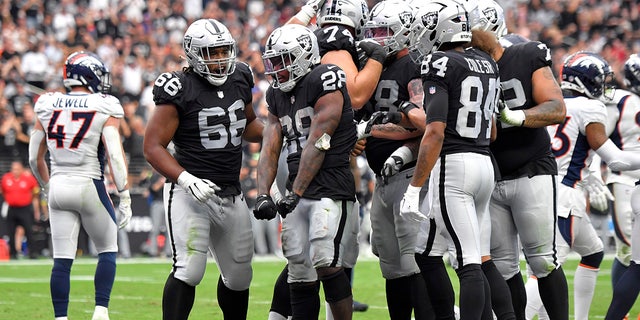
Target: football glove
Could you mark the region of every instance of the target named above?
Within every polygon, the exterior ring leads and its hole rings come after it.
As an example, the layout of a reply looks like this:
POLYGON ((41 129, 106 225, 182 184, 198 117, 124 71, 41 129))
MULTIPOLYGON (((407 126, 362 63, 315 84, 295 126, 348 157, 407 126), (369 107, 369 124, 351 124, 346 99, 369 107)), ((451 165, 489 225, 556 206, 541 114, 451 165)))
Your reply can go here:
POLYGON ((502 122, 509 125, 513 126, 522 127, 524 124, 526 118, 525 114, 523 110, 512 110, 501 100, 499 100, 498 105, 499 112, 498 119, 502 122))
MULTIPOLYGON (((384 48, 377 41, 370 39, 366 39, 358 42, 357 47, 362 49, 362 50, 366 55, 369 58, 379 62, 379 63, 383 64, 386 59, 387 54, 384 48)), ((363 60, 359 58, 359 60, 363 60)))
POLYGON ((608 208, 608 201, 614 201, 615 199, 613 195, 606 186, 600 177, 597 176, 597 173, 592 172, 587 176, 585 188, 588 193, 591 206, 595 209, 599 211, 606 211, 608 208))
POLYGON ((359 122, 356 128, 357 132, 357 140, 363 139, 368 137, 371 135, 371 131, 373 127, 373 125, 378 124, 382 124, 386 116, 386 112, 376 111, 371 116, 368 120, 363 120, 359 122))
POLYGON ((278 211, 282 217, 282 218, 286 218, 286 217, 290 212, 294 210, 298 203, 300 199, 300 196, 292 192, 290 192, 277 203, 278 211))
POLYGON ((129 222, 132 216, 131 199, 129 190, 124 190, 119 193, 118 219, 118 227, 121 229, 125 227, 129 222))
POLYGON ((216 194, 216 192, 221 190, 216 184, 207 179, 201 179, 196 177, 189 173, 185 169, 179 176, 177 180, 178 184, 184 189, 189 191, 195 199, 202 203, 206 202, 210 199, 215 199, 217 204, 221 202, 219 198, 216 194))
POLYGON ((430 219, 419 211, 419 195, 421 188, 410 185, 409 184, 400 205, 400 216, 408 220, 412 220, 418 222, 427 221, 425 220, 430 219))
POLYGON ((402 146, 393 152, 386 160, 383 165, 383 168, 380 174, 385 181, 390 177, 398 173, 401 168, 407 163, 413 160, 413 155, 410 149, 406 146, 402 146))
POLYGON ((278 210, 278 208, 269 194, 262 194, 257 197, 255 207, 253 213, 256 219, 261 220, 270 220, 276 217, 278 210))
POLYGON ((309 24, 311 20, 317 13, 317 12, 323 5, 325 0, 308 0, 306 4, 302 6, 300 10, 295 16, 300 21, 305 25, 309 24))

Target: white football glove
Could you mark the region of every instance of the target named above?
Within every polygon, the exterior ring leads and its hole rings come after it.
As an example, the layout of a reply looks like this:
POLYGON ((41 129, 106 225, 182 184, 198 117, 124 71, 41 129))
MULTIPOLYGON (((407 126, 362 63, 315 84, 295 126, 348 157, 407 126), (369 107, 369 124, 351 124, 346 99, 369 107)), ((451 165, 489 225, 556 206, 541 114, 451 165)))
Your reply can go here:
POLYGON ((325 1, 326 0, 309 0, 303 5, 298 13, 294 16, 304 24, 308 25, 313 17, 317 14, 317 11, 321 8, 325 1))
POLYGON ((387 114, 387 112, 377 111, 372 114, 368 120, 362 120, 358 123, 356 127, 357 135, 357 141, 371 136, 371 132, 375 124, 382 124, 387 114))
POLYGON ((386 179, 398 173, 401 168, 407 163, 413 160, 413 155, 410 149, 406 146, 402 146, 393 152, 387 159, 384 164, 381 172, 381 176, 386 179))
POLYGON ((216 184, 207 179, 201 179, 196 177, 189 173, 185 169, 179 176, 177 180, 178 184, 184 189, 189 191, 195 199, 203 203, 207 202, 210 199, 215 199, 217 203, 220 203, 220 199, 217 197, 216 192, 221 190, 216 184))
POLYGON ((423 214, 419 210, 419 195, 421 188, 410 185, 409 184, 400 205, 400 216, 408 220, 412 220, 418 222, 426 221, 429 218, 423 214))
POLYGON ((512 110, 501 101, 500 100, 499 104, 499 110, 500 112, 498 118, 503 123, 513 126, 522 127, 524 124, 526 116, 523 110, 512 110))
POLYGON ((606 211, 608 208, 608 200, 614 201, 615 199, 613 195, 606 186, 601 178, 594 172, 592 172, 587 176, 585 188, 588 193, 591 206, 597 210, 602 211, 606 211))
POLYGON ((129 222, 132 216, 131 202, 131 198, 129 190, 124 190, 119 193, 118 220, 117 218, 118 227, 121 229, 125 227, 129 222))

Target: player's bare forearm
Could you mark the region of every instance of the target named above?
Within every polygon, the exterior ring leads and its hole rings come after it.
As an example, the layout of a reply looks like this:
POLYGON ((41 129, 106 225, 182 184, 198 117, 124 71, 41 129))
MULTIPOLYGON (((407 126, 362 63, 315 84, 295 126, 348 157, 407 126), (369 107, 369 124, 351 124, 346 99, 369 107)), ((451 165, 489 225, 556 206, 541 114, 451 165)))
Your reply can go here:
POLYGON ((264 128, 263 135, 262 146, 257 168, 257 186, 258 194, 268 194, 272 184, 277 174, 278 162, 282 147, 282 139, 281 126, 278 118, 271 114, 268 115, 267 123, 264 128))
POLYGON ((293 183, 292 189, 297 195, 302 195, 321 167, 324 160, 326 150, 323 150, 315 144, 319 139, 325 135, 332 136, 339 124, 341 117, 344 99, 340 91, 335 91, 319 98, 314 107, 315 114, 312 119, 309 133, 307 143, 303 149, 301 155, 298 173, 293 183))
POLYGON ((559 124, 564 121, 566 114, 566 109, 560 87, 556 81, 550 67, 545 67, 537 70, 532 74, 533 92, 533 99, 538 103, 535 107, 525 110, 525 121, 523 126, 533 128, 544 127, 548 125, 559 124))
POLYGON ((371 136, 378 138, 393 140, 403 140, 421 136, 423 132, 418 130, 405 128, 401 126, 390 123, 385 124, 378 124, 373 126, 371 132, 371 136))
POLYGON ((434 122, 427 126, 427 130, 421 141, 416 165, 411 183, 411 185, 418 187, 424 186, 440 154, 444 138, 444 130, 445 124, 443 123, 434 122))

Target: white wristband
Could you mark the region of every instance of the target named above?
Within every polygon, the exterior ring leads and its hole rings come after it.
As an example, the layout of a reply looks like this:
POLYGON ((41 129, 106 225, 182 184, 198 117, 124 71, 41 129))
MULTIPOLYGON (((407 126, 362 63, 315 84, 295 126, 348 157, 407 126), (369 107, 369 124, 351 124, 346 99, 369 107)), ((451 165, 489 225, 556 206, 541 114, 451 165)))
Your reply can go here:
POLYGON ((316 10, 314 10, 312 6, 307 5, 303 5, 298 13, 294 15, 294 17, 302 22, 305 26, 309 24, 311 20, 316 14, 316 10))
POLYGON ((414 195, 418 195, 420 192, 422 188, 421 187, 417 187, 410 184, 409 185, 406 190, 405 194, 414 195))

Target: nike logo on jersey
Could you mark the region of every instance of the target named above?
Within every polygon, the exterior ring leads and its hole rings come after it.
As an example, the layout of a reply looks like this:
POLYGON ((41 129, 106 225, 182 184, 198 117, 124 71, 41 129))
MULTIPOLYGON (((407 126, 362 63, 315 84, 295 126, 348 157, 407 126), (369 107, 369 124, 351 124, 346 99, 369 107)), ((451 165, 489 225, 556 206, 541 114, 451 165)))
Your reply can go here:
POLYGON ((407 174, 406 177, 406 179, 411 179, 413 176, 413 174, 407 174))

